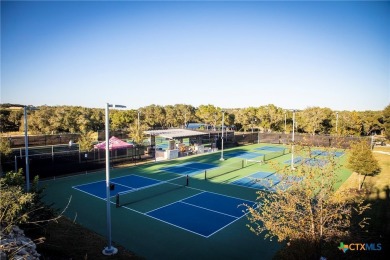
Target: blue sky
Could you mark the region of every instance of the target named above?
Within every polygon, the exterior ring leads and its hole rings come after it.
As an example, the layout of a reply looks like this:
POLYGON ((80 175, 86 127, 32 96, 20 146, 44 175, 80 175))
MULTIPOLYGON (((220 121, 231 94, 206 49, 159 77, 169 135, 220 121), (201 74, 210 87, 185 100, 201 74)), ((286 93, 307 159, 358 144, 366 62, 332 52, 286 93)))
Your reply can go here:
POLYGON ((285 108, 304 108, 312 106, 328 107, 335 110, 380 110, 390 104, 390 2, 360 2, 348 1, 323 2, 203 1, 192 2, 138 1, 74 1, 68 2, 38 1, 1 1, 1 102, 37 105, 77 105, 89 107, 104 107, 106 102, 125 105, 134 109, 152 104, 164 105, 182 103, 195 106, 210 104, 225 108, 257 106, 272 104, 285 108))

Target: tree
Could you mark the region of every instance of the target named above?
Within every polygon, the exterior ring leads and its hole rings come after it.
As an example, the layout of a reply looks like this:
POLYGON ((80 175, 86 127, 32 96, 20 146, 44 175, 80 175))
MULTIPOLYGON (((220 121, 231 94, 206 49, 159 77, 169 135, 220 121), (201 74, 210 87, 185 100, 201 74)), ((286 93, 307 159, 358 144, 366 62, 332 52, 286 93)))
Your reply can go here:
POLYGON ((0 155, 3 156, 7 156, 12 153, 12 148, 11 150, 10 142, 9 138, 3 137, 1 137, 0 140, 0 155))
POLYGON ((206 124, 212 125, 214 126, 218 125, 222 118, 222 112, 221 114, 222 109, 209 104, 210 105, 200 105, 197 110, 196 113, 196 115, 200 121, 206 124))
MULTIPOLYGON (((2 235, 7 235, 13 231, 15 226, 22 226, 24 227, 33 225, 38 226, 49 222, 58 220, 63 214, 67 207, 61 213, 57 215, 56 212, 47 205, 42 202, 42 195, 43 189, 39 189, 37 185, 38 181, 37 177, 35 178, 32 186, 30 192, 25 192, 24 189, 25 180, 21 169, 17 172, 9 172, 0 179, 1 200, 0 201, 0 227, 2 235)), ((16 252, 30 245, 25 241, 20 244, 13 240, 8 239, 2 240, 1 247, 1 251, 10 259, 12 259, 16 252)), ((38 241, 42 242, 44 238, 39 238, 38 241)))
POLYGON ((362 139, 362 140, 355 142, 351 144, 350 155, 348 161, 348 167, 355 172, 359 174, 359 191, 364 183, 363 182, 367 175, 373 175, 381 170, 380 169, 378 162, 374 157, 367 139, 362 139), (364 180, 361 179, 361 175, 364 175, 364 180))
POLYGON ((300 127, 306 132, 313 134, 313 135, 320 132, 327 132, 329 128, 329 123, 332 113, 330 109, 328 108, 313 107, 309 107, 304 110, 300 113, 300 127))
POLYGON ((180 104, 175 104, 174 107, 177 112, 176 112, 178 117, 177 120, 180 125, 182 125, 187 124, 187 123, 192 121, 195 117, 195 109, 194 107, 190 105, 180 104))
POLYGON ((136 144, 141 145, 142 145, 145 138, 144 131, 146 131, 148 128, 146 124, 139 124, 137 123, 139 122, 135 121, 130 125, 129 130, 129 136, 136 144))
POLYGON ((385 131, 386 138, 390 140, 390 105, 388 105, 383 111, 383 119, 385 131))
POLYGON ((164 107, 166 119, 166 125, 170 127, 174 127, 179 125, 178 116, 177 112, 178 112, 172 105, 168 105, 164 107))
POLYGON ((110 128, 114 130, 121 129, 125 129, 131 123, 136 119, 137 112, 133 110, 120 110, 112 109, 110 112, 110 128))
POLYGON ((147 106, 140 109, 143 120, 148 126, 153 128, 156 127, 160 127, 165 126, 165 111, 163 107, 158 105, 153 104, 148 106, 147 106))
POLYGON ((97 139, 97 134, 94 132, 90 131, 88 132, 83 132, 79 137, 79 138, 78 142, 80 151, 90 151, 93 147, 94 141, 98 140, 97 139))
MULTIPOLYGON (((355 197, 353 202, 344 192, 336 192, 338 180, 337 175, 339 168, 331 150, 327 151, 329 155, 326 159, 327 163, 311 158, 311 147, 297 147, 302 158, 309 158, 313 160, 305 160, 293 170, 289 166, 273 166, 282 178, 279 184, 269 183, 269 187, 275 187, 276 191, 259 191, 256 206, 246 206, 249 211, 247 217, 251 223, 247 226, 257 235, 265 233, 265 238, 277 238, 278 242, 287 241, 292 251, 299 246, 303 253, 309 259, 318 259, 325 254, 323 245, 346 236, 351 232, 351 227, 355 226, 352 219, 353 213, 361 214, 370 206, 362 204, 363 198, 355 197)), ((362 228, 366 223, 366 218, 361 218, 358 223, 362 228)))

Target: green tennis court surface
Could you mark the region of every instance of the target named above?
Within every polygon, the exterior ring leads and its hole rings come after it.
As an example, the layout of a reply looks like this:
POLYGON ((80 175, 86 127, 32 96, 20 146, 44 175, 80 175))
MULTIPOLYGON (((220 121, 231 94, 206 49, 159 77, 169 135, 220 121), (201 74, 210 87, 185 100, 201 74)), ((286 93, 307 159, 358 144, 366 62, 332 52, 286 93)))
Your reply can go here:
MULTIPOLYGON (((250 154, 249 158, 253 158, 251 154, 257 154, 261 144, 227 150, 226 154, 234 154, 220 162, 221 153, 211 153, 200 156, 185 157, 177 160, 150 163, 133 167, 110 170, 112 187, 110 191, 111 201, 112 237, 113 241, 148 259, 271 259, 279 247, 278 242, 265 240, 262 236, 255 236, 246 226, 247 222, 245 208, 242 204, 253 204, 257 197, 256 190, 262 188, 245 184, 245 180, 253 180, 261 172, 272 172, 269 164, 264 164, 255 157, 252 163, 239 156, 250 154), (210 171, 211 178, 204 178, 210 171), (190 178, 187 186, 187 174, 190 178)), ((47 203, 55 203, 54 208, 64 208, 71 197, 71 202, 65 214, 68 218, 106 237, 106 214, 105 171, 42 182, 45 187, 45 199, 47 203)), ((289 156, 284 149, 262 150, 260 151, 282 164, 289 156)), ((263 175, 261 179, 268 180, 263 175)))

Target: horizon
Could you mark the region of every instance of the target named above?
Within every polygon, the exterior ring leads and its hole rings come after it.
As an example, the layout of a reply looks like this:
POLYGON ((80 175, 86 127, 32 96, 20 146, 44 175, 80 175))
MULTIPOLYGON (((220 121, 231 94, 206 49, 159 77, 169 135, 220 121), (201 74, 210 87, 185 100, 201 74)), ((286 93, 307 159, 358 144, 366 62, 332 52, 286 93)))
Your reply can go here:
POLYGON ((390 102, 390 2, 332 2, 265 2, 261 1, 237 2, 171 2, 103 1, 39 2, 1 1, 1 103, 22 103, 37 106, 78 106, 103 109, 106 103, 122 104, 133 110, 153 104, 163 106, 174 104, 190 104, 195 107, 209 104, 228 109, 254 107, 270 104, 280 107, 303 109, 310 107, 330 108, 335 111, 382 111, 390 102))
MULTIPOLYGON (((14 105, 9 107, 10 110, 13 106, 20 108, 25 107, 23 106, 31 107, 29 106, 36 107, 46 106, 49 107, 81 107, 91 109, 105 109, 105 106, 99 107, 91 107, 79 105, 65 105, 67 104, 59 105, 46 105, 48 104, 40 105, 33 105, 31 104, 27 105, 12 103, 0 103, 0 106, 7 105, 14 105)), ((200 106, 204 105, 202 106, 212 105, 217 108, 220 108, 224 110, 234 110, 247 109, 251 107, 256 108, 262 107, 270 105, 274 105, 275 104, 268 104, 255 106, 245 107, 219 107, 212 104, 201 104, 200 106)), ((154 104, 150 104, 148 105, 136 108, 129 108, 127 107, 123 109, 119 109, 119 111, 134 110, 135 110, 153 105, 164 107, 166 106, 185 105, 191 106, 198 110, 199 106, 194 106, 190 104, 170 104, 162 105, 154 104)), ((336 110, 329 107, 320 107, 318 108, 325 109, 327 108, 335 112, 341 112, 345 111, 350 112, 368 112, 370 111, 375 112, 379 112, 384 110, 385 108, 377 110, 336 110)), ((318 106, 316 106, 306 107, 302 109, 280 107, 275 105, 277 108, 280 108, 286 111, 289 111, 296 110, 297 112, 302 111, 309 108, 316 107, 318 106)), ((110 108, 110 110, 111 110, 116 108, 110 108)))

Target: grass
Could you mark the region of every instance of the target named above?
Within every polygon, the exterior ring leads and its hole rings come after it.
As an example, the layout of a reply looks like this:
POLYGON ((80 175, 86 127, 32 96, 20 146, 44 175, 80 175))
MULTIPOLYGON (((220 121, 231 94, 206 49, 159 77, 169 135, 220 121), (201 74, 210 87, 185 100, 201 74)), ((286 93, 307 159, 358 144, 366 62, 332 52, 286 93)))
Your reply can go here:
MULTIPOLYGON (((376 259, 387 259, 390 242, 390 198, 388 194, 390 186, 390 147, 375 147, 373 151, 374 157, 378 160, 381 170, 379 173, 373 176, 367 176, 364 181, 363 186, 366 197, 366 202, 371 205, 369 210, 364 213, 364 217, 368 218, 369 225, 368 225, 363 237, 364 241, 372 241, 378 243, 378 242, 382 243, 384 250, 381 251, 374 255, 376 259), (379 152, 386 152, 384 153, 377 153, 379 152)), ((351 189, 357 191, 359 182, 359 175, 356 173, 352 173, 350 177, 341 185, 340 189, 343 190, 351 189)), ((355 196, 355 192, 349 192, 350 196, 355 196)))
POLYGON ((107 245, 107 239, 75 223, 64 217, 61 217, 58 222, 51 222, 44 228, 42 232, 35 230, 26 231, 26 234, 32 238, 30 239, 36 239, 43 236, 45 239, 43 243, 37 245, 37 250, 41 257, 42 260, 49 259, 53 260, 72 259, 108 259, 113 260, 136 259, 144 259, 137 256, 131 252, 120 246, 114 245, 118 249, 118 253, 113 256, 103 256, 102 251, 107 245))
MULTIPOLYGON (((376 146, 373 151, 374 156, 378 161, 381 169, 380 173, 373 176, 367 176, 364 181, 364 187, 368 190, 369 194, 368 195, 368 199, 385 199, 386 195, 386 188, 388 187, 390 188, 390 147, 386 146, 382 147, 383 146, 376 146), (377 152, 384 152, 389 154, 379 153, 377 152)), ((340 189, 357 189, 359 182, 359 175, 356 173, 352 173, 350 177, 341 185, 340 189)))

